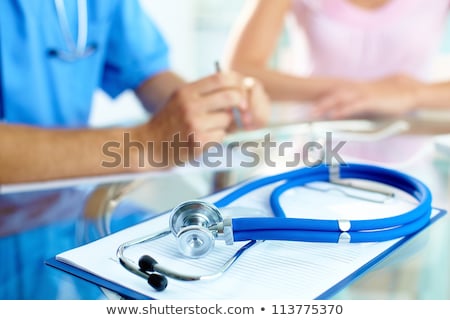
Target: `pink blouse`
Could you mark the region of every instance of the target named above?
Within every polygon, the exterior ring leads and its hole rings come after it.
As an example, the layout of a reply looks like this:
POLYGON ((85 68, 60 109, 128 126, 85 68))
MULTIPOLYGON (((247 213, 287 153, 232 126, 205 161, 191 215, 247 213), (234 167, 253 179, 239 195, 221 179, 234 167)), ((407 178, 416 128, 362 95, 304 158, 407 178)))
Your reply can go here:
POLYGON ((356 6, 345 0, 292 0, 294 7, 293 12, 297 22, 304 31, 309 44, 313 75, 343 77, 351 79, 367 80, 400 73, 407 74, 423 80, 427 79, 432 60, 440 46, 449 7, 450 0, 391 0, 381 7, 374 10, 368 10, 356 6))

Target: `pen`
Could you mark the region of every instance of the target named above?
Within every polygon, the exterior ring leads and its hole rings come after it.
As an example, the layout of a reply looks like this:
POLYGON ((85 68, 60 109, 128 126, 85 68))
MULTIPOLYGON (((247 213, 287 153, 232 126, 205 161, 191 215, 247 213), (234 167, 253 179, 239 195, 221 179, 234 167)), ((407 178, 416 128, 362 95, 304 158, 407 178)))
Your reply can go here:
MULTIPOLYGON (((238 108, 239 107, 232 107, 233 117, 237 128, 242 129, 243 127, 240 112, 238 108)), ((219 63, 217 60, 215 63, 215 68, 217 73, 219 73, 221 72, 221 68, 219 63)))

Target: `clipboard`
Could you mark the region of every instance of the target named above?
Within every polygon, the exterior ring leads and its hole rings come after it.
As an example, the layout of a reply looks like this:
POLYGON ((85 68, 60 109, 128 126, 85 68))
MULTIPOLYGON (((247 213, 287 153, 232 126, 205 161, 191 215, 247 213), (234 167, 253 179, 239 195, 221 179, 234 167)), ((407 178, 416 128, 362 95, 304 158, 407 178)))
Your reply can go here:
MULTIPOLYGON (((375 265, 394 252, 417 234, 385 242, 358 244, 308 243, 273 241, 263 243, 242 256, 242 261, 239 261, 219 279, 189 283, 169 279, 168 289, 161 292, 154 291, 143 279, 132 274, 120 265, 115 256, 116 249, 122 243, 167 227, 168 213, 163 213, 149 220, 83 246, 62 253, 48 260, 46 264, 115 292, 126 299, 307 299, 328 299, 368 271, 375 265), (274 269, 266 270, 265 264, 271 264, 274 269)), ((328 202, 333 204, 333 210, 318 212, 315 201, 320 201, 321 205, 325 205, 323 193, 317 186, 311 188, 307 185, 288 192, 285 201, 286 206, 295 205, 299 194, 303 195, 302 203, 306 206, 315 204, 315 215, 327 216, 341 210, 345 204, 349 207, 361 205, 361 199, 349 199, 341 194, 327 193, 328 202)), ((273 187, 269 186, 252 192, 226 209, 241 216, 250 210, 257 215, 268 215, 268 195, 273 187)), ((181 259, 175 252, 174 240, 167 244, 155 245, 135 249, 130 255, 135 261, 148 250, 157 250, 156 260, 160 261, 161 256, 170 255, 174 260, 163 261, 166 265, 184 263, 189 267, 203 269, 202 261, 181 259)), ((418 233, 421 233, 446 214, 446 210, 434 209, 429 224, 418 233)), ((230 190, 226 190, 201 200, 214 202, 230 190)), ((367 202, 365 211, 376 214, 377 204, 367 202)), ((393 204, 396 210, 409 203, 406 201, 400 206, 393 204)), ((219 256, 222 250, 229 250, 219 246, 219 256)))

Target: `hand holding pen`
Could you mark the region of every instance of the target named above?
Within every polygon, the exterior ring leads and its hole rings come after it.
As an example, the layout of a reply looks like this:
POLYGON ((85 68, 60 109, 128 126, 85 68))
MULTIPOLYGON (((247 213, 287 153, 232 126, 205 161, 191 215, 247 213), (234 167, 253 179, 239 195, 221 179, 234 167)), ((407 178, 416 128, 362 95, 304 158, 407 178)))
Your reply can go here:
POLYGON ((173 93, 165 105, 144 125, 140 129, 139 135, 150 141, 154 141, 150 154, 156 162, 161 161, 170 165, 177 165, 190 159, 199 156, 211 142, 221 143, 226 135, 240 124, 246 130, 262 126, 268 118, 269 105, 267 96, 258 82, 234 72, 218 72, 200 80, 182 85, 173 93), (236 121, 233 115, 235 108, 241 117, 236 121), (172 148, 164 149, 167 141, 172 148))
MULTIPOLYGON (((261 127, 267 124, 270 111, 269 99, 264 90, 261 84, 251 77, 243 77, 242 80, 241 91, 243 88, 243 95, 245 99, 242 104, 243 108, 238 106, 234 106, 230 109, 233 117, 233 121, 232 128, 239 130, 249 130, 261 127)), ((216 73, 221 73, 222 71, 219 62, 216 60, 215 67, 216 73)))
MULTIPOLYGON (((234 118, 234 123, 237 129, 243 129, 243 127, 240 110, 239 109, 239 108, 235 106, 230 110, 232 110, 233 120, 234 118)), ((215 64, 215 68, 217 73, 221 73, 221 69, 220 65, 218 61, 216 61, 215 64)))

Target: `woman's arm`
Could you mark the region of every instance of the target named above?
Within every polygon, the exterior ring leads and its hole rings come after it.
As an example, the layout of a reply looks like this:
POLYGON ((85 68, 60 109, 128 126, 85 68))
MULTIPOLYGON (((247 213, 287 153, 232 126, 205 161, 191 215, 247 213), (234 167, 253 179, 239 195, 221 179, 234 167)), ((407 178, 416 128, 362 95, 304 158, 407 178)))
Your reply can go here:
POLYGON ((292 0, 249 0, 237 22, 226 57, 226 62, 229 68, 259 79, 272 99, 279 101, 307 101, 316 99, 325 91, 341 81, 337 79, 325 78, 304 78, 277 71, 269 68, 268 63, 275 49, 283 27, 285 17, 292 8, 292 0))

